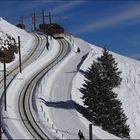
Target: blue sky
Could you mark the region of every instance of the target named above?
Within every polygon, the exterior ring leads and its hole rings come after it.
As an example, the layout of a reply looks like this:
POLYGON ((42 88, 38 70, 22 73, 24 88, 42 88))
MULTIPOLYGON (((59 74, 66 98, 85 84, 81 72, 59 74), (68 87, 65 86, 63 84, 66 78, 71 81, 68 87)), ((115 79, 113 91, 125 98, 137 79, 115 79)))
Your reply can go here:
MULTIPOLYGON (((140 61, 140 1, 134 0, 74 0, 21 0, 17 1, 9 0, 0 0, 0 16, 6 20, 14 24, 17 24, 21 16, 24 16, 25 18, 24 22, 28 25, 27 28, 29 31, 31 28, 31 21, 30 17, 34 11, 40 14, 43 7, 46 15, 50 10, 54 16, 52 17, 52 21, 59 23, 65 27, 67 33, 70 33, 83 39, 92 44, 99 45, 97 46, 103 47, 106 45, 109 50, 134 58, 139 59, 140 61)), ((38 24, 41 22, 41 18, 37 18, 38 24)), ((46 17, 45 21, 47 24, 48 20, 46 17)))

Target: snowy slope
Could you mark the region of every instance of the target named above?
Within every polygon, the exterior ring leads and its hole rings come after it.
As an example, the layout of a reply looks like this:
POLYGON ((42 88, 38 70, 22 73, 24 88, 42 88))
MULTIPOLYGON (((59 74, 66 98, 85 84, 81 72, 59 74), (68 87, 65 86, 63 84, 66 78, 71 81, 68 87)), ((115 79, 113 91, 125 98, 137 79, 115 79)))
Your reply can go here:
MULTIPOLYGON (((79 129, 81 129, 84 134, 85 138, 88 139, 89 137, 88 127, 90 122, 79 113, 73 106, 73 102, 71 94, 72 82, 72 80, 76 74, 78 69, 79 64, 83 56, 90 52, 92 50, 90 46, 86 43, 83 41, 76 38, 70 38, 68 35, 68 42, 70 39, 70 43, 72 47, 72 52, 59 64, 50 71, 41 79, 37 85, 36 92, 36 103, 38 107, 38 110, 41 110, 40 114, 39 112, 40 119, 42 116, 43 120, 48 120, 48 122, 44 124, 44 128, 45 127, 47 131, 53 131, 57 130, 56 137, 63 139, 78 139, 78 135, 77 134, 79 129), (77 46, 81 49, 81 53, 75 53, 77 46)), ((101 128, 94 126, 93 127, 93 138, 96 139, 119 139, 119 138, 102 130, 101 128)), ((75 102, 79 102, 78 98, 75 102)))
MULTIPOLYGON (((72 51, 66 59, 65 59, 59 64, 50 71, 39 83, 36 92, 38 98, 43 98, 46 102, 46 104, 42 104, 37 98, 37 104, 40 111, 38 115, 38 119, 41 120, 44 127, 47 131, 51 131, 51 134, 59 138, 78 138, 77 133, 78 129, 82 128, 85 133, 84 134, 88 139, 88 126, 90 122, 83 117, 80 113, 70 106, 70 109, 67 105, 71 105, 71 100, 76 103, 83 106, 82 101, 80 97, 82 96, 78 89, 83 85, 84 79, 83 75, 78 71, 79 69, 85 71, 90 65, 94 59, 101 55, 102 49, 86 42, 78 38, 71 36, 67 36, 66 38, 70 43, 72 47, 72 51), (78 46, 81 50, 80 54, 75 53, 78 46), (48 107, 47 103, 53 103, 54 107, 48 107), (65 123, 67 118, 71 123, 65 123), (46 122, 46 118, 49 123, 43 123, 46 122), (54 106, 59 105, 56 107, 54 106), (66 107, 63 106, 66 105, 66 107)), ((122 106, 128 118, 127 122, 130 126, 131 132, 131 138, 135 138, 140 139, 140 78, 140 62, 117 54, 112 52, 113 55, 118 63, 119 68, 122 72, 121 76, 123 80, 121 86, 118 88, 114 89, 117 94, 118 92, 118 98, 123 102, 122 106)), ((22 52, 26 54, 31 45, 33 41, 32 36, 25 31, 14 26, 4 20, 0 17, 0 31, 9 34, 17 40, 17 36, 20 36, 22 41, 22 52)), ((94 138, 105 139, 117 139, 117 137, 104 131, 100 128, 96 126, 93 126, 93 134, 94 138)), ((52 57, 48 55, 48 58, 44 54, 44 61, 52 57)), ((8 64, 9 68, 13 63, 8 64)), ((16 90, 16 86, 14 86, 14 90, 16 90)), ((27 68, 29 69, 33 67, 32 66, 27 68)), ((17 55, 16 60, 19 59, 17 55)), ((11 100, 17 100, 15 95, 15 99, 11 100)), ((0 68, 3 66, 0 64, 0 68)), ((58 47, 56 42, 55 46, 56 45, 58 47)))
POLYGON ((16 27, 16 26, 13 25, 8 22, 2 18, 0 16, 0 31, 2 31, 7 34, 8 34, 13 37, 17 40, 18 36, 21 36, 22 43, 25 44, 29 38, 30 35, 24 30, 16 27))
MULTIPOLYGON (((1 39, 6 39, 6 35, 4 34, 7 34, 14 38, 16 41, 17 43, 18 37, 19 36, 20 36, 21 44, 21 52, 22 60, 28 59, 27 58, 31 53, 35 45, 34 45, 36 41, 34 36, 33 35, 28 33, 24 30, 20 29, 4 20, 3 18, 0 18, 0 35, 1 39)), ((7 69, 7 73, 9 72, 17 66, 19 62, 18 63, 18 58, 19 58, 18 54, 15 54, 15 60, 13 62, 6 64, 7 69)), ((14 73, 9 76, 7 76, 7 84, 11 81, 15 74, 19 71, 17 69, 17 72, 15 70, 15 73, 14 73)), ((0 63, 0 80, 3 79, 3 65, 4 64, 0 63)), ((0 99, 3 92, 3 83, 1 81, 0 95, 0 99)), ((3 47, 7 47, 6 45, 3 47)), ((14 90, 15 89, 11 90, 14 91, 14 90)), ((4 138, 5 140, 5 135, 4 138)), ((15 100, 17 100, 16 98, 15 100)))
MULTIPOLYGON (((122 102, 122 106, 128 118, 128 120, 127 122, 130 126, 131 131, 130 133, 130 137, 134 139, 140 139, 140 62, 123 56, 112 52, 109 53, 112 53, 118 63, 118 68, 119 66, 120 71, 122 71, 121 78, 122 76, 122 82, 121 86, 113 90, 118 94, 118 97, 121 101, 122 102)), ((83 105, 83 101, 79 98, 83 96, 82 95, 79 91, 78 89, 81 87, 84 82, 84 76, 79 72, 78 72, 73 80, 72 97, 74 101, 81 105, 83 105)), ((102 51, 101 48, 99 48, 93 45, 89 44, 85 42, 85 47, 89 46, 93 49, 92 50, 88 55, 84 62, 81 66, 80 69, 84 71, 91 65, 93 60, 94 60, 99 56, 100 56, 102 51)), ((83 41, 79 39, 74 40, 78 43, 83 41)))
MULTIPOLYGON (((21 44, 21 50, 22 56, 28 53, 28 50, 32 48, 30 47, 33 45, 31 45, 33 41, 33 36, 32 38, 31 34, 27 33, 25 30, 18 28, 15 26, 6 21, 2 18, 0 16, 0 37, 1 37, 5 34, 7 34, 14 38, 16 41, 17 43, 18 41, 18 36, 20 36, 21 44)), ((18 54, 15 54, 15 61, 19 60, 18 59, 18 54)), ((0 69, 3 69, 3 66, 0 62, 0 69)), ((9 64, 7 64, 7 68, 9 65, 13 65, 14 62, 9 64)))

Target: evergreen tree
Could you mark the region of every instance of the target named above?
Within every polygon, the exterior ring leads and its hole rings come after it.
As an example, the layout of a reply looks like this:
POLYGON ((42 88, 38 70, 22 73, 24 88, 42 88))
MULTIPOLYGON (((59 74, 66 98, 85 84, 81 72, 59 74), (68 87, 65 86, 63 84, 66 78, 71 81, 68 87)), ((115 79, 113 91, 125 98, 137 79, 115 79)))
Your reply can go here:
MULTIPOLYGON (((90 68, 88 68, 88 69, 85 73, 85 77, 86 77, 84 85, 83 83, 83 88, 80 89, 80 90, 83 94, 82 100, 83 98, 84 106, 85 104, 88 111, 90 116, 94 117, 94 114, 97 114, 99 101, 100 100, 99 95, 99 90, 101 86, 100 81, 100 75, 99 68, 97 68, 101 65, 99 65, 95 62, 93 62, 93 66, 92 64, 90 68), (95 94, 92 94, 93 93, 95 94)), ((95 116, 96 118, 96 115, 95 116)))
POLYGON ((117 68, 118 63, 116 62, 115 61, 115 57, 114 59, 112 54, 109 54, 109 51, 105 48, 103 48, 103 54, 102 56, 97 58, 97 60, 103 67, 103 73, 105 77, 106 75, 106 82, 107 82, 109 87, 112 89, 115 87, 119 87, 117 86, 120 85, 122 80, 120 77, 121 72, 119 71, 118 70, 118 66, 117 68))
POLYGON ((96 125, 100 126, 105 130, 113 134, 122 138, 129 138, 129 126, 126 124, 127 118, 124 113, 124 112, 121 107, 121 105, 122 105, 120 101, 115 98, 117 98, 117 94, 112 91, 113 87, 117 87, 121 83, 121 79, 119 76, 121 72, 118 71, 117 64, 114 58, 111 56, 105 48, 101 57, 98 57, 97 61, 93 61, 93 63, 88 69, 85 73, 85 83, 84 83, 82 88, 80 88, 80 92, 84 93, 82 98, 84 103, 86 107, 88 114, 90 120, 96 125), (117 78, 113 81, 112 78, 117 78))
MULTIPOLYGON (((9 35, 4 33, 0 31, 1 34, 3 34, 0 38, 0 52, 3 52, 5 55, 5 59, 6 63, 9 63, 15 59, 15 52, 17 55, 18 51, 18 47, 14 38, 9 35)), ((4 63, 3 62, 3 60, 4 60, 1 56, 0 58, 0 62, 4 63)))

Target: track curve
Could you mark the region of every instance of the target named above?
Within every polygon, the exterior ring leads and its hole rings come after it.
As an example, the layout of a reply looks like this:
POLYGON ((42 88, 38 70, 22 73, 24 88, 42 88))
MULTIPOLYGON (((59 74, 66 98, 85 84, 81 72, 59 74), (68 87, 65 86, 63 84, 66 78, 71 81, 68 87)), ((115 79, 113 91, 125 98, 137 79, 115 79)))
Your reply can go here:
POLYGON ((28 130, 31 135, 36 139, 49 139, 49 137, 44 133, 46 132, 42 131, 38 124, 39 122, 35 120, 35 119, 32 113, 32 103, 31 103, 33 99, 33 91, 34 87, 38 80, 52 68, 67 55, 70 50, 70 49, 69 45, 67 41, 63 39, 60 39, 59 41, 60 47, 59 51, 56 57, 47 64, 44 68, 31 78, 29 82, 25 85, 24 86, 21 93, 20 92, 20 97, 18 102, 19 106, 19 111, 21 118, 22 119, 25 126, 28 130))
MULTIPOLYGON (((43 38, 44 37, 41 37, 35 33, 32 33, 32 35, 34 39, 35 43, 34 42, 34 46, 26 56, 22 58, 22 69, 23 69, 31 63, 41 55, 45 48, 45 44, 44 46, 42 45, 43 41, 42 42, 43 38)), ((19 71, 18 68, 19 70, 19 65, 20 64, 16 63, 15 64, 11 69, 11 66, 8 70, 7 81, 7 89, 8 87, 12 81, 19 71)), ((0 93, 1 91, 0 96, 0 112, 4 106, 3 99, 4 101, 3 88, 3 79, 4 81, 3 77, 0 77, 0 93)), ((4 123, 4 121, 5 117, 4 118, 1 111, 1 121, 2 119, 4 123)), ((9 131, 5 131, 7 136, 10 137, 11 137, 10 134, 6 133, 9 131)), ((6 129, 4 124, 3 122, 2 124, 2 128, 5 129, 6 129)), ((46 41, 43 43, 46 44, 46 41)))

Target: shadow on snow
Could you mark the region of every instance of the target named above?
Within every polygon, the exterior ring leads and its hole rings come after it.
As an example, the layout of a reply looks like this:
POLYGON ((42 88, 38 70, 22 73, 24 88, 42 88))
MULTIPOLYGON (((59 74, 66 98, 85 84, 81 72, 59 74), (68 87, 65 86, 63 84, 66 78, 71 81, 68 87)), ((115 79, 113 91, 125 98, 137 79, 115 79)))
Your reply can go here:
POLYGON ((41 98, 39 98, 41 101, 42 102, 47 106, 50 107, 56 108, 60 109, 58 108, 63 109, 74 109, 80 113, 89 120, 90 120, 90 116, 88 116, 88 114, 86 110, 87 109, 82 106, 71 100, 63 101, 55 101, 57 102, 46 101, 45 99, 41 98))

